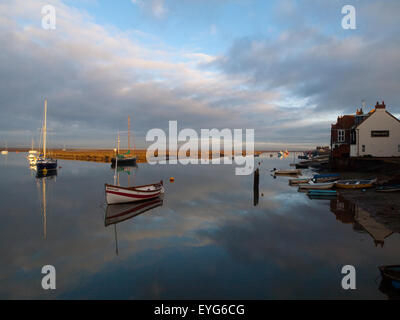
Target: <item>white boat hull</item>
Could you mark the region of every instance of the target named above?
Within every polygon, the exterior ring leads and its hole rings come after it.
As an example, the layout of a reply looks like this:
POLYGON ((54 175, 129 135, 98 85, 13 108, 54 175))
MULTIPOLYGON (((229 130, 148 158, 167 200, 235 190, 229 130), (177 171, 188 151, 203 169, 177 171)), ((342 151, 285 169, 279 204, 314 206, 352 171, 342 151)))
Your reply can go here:
POLYGON ((299 187, 301 189, 309 189, 324 190, 328 190, 334 187, 336 183, 337 182, 331 182, 329 183, 314 183, 300 184, 299 187))
POLYGON ((107 204, 113 204, 130 203, 145 200, 152 199, 158 197, 164 193, 164 189, 161 183, 157 184, 149 185, 140 187, 126 188, 117 186, 107 185, 105 186, 106 200, 107 204))

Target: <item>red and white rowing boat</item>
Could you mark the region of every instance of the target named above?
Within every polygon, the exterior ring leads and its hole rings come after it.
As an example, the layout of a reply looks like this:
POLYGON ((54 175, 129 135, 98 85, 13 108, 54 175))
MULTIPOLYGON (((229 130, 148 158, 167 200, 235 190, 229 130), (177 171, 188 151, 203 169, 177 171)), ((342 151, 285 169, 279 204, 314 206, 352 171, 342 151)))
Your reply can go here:
POLYGON ((157 197, 164 193, 163 183, 161 180, 159 183, 146 185, 142 186, 132 187, 123 187, 105 184, 106 200, 107 204, 114 204, 127 203, 156 198, 157 197))

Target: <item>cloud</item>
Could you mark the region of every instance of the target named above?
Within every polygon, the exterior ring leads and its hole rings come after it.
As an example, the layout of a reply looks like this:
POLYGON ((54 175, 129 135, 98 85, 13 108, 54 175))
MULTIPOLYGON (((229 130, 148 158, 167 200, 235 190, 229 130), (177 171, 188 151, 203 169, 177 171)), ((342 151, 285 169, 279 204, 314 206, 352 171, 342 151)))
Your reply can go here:
MULTIPOLYGON (((44 96, 49 100, 50 143, 54 146, 113 147, 116 131, 126 129, 126 117, 131 115, 138 147, 145 147, 144 138, 148 130, 155 128, 167 129, 169 120, 178 120, 179 128, 254 128, 256 133, 256 146, 276 145, 305 147, 329 143, 329 124, 342 112, 352 112, 363 98, 369 105, 384 99, 392 112, 399 114, 397 89, 399 85, 399 42, 394 15, 399 4, 388 1, 388 8, 371 2, 359 6, 359 30, 347 33, 340 28, 340 5, 327 4, 329 11, 321 2, 306 1, 301 4, 277 2, 276 9, 278 20, 271 20, 275 27, 267 36, 260 34, 237 38, 227 51, 217 56, 211 55, 200 48, 184 49, 166 44, 162 39, 141 30, 121 30, 113 26, 102 26, 88 13, 67 5, 60 0, 30 2, 9 0, 1 3, 0 36, 2 43, 7 43, 0 53, 0 76, 4 83, 0 88, 0 137, 11 145, 30 145, 32 135, 36 137, 41 126, 44 96), (42 30, 39 22, 42 4, 53 4, 57 10, 57 29, 53 31, 42 30), (387 21, 373 14, 378 10, 386 13, 387 21), (339 29, 320 27, 324 18, 329 26, 337 25, 339 29), (370 24, 377 24, 376 33, 370 24)), ((165 2, 135 0, 135 4, 150 11, 152 7, 157 11, 166 14, 165 2)))
POLYGON ((364 98, 371 106, 378 100, 385 100, 392 112, 398 112, 400 108, 400 99, 396 91, 400 84, 400 65, 398 61, 400 50, 400 42, 396 31, 400 28, 394 17, 393 12, 400 12, 400 3, 396 1, 389 1, 384 4, 368 1, 364 4, 358 3, 359 27, 355 32, 340 29, 340 15, 336 15, 334 20, 331 15, 340 11, 340 4, 330 5, 316 1, 307 1, 299 3, 284 1, 278 5, 282 27, 281 31, 276 34, 268 36, 250 36, 237 39, 226 53, 209 64, 232 76, 245 76, 249 86, 255 86, 268 90, 283 90, 300 99, 308 99, 309 106, 314 104, 316 112, 331 110, 353 112, 364 98), (334 29, 329 31, 327 26, 334 29))
POLYGON ((165 5, 165 0, 151 0, 147 1, 141 0, 131 0, 133 4, 137 5, 146 11, 151 13, 155 18, 159 18, 159 19, 164 17, 168 14, 168 10, 165 5))

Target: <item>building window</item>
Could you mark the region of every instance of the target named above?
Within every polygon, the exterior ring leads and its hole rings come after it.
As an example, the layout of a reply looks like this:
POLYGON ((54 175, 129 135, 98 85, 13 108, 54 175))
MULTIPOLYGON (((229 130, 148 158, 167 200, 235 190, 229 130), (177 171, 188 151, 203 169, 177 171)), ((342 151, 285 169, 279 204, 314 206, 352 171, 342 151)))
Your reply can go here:
POLYGON ((398 145, 398 151, 400 154, 400 145, 398 145))
POLYGON ((365 152, 366 150, 365 145, 362 145, 362 152, 365 152))
POLYGON ((345 130, 338 130, 338 142, 345 142, 345 130))
POLYGON ((389 130, 374 130, 376 131, 371 131, 371 137, 389 137, 389 130))

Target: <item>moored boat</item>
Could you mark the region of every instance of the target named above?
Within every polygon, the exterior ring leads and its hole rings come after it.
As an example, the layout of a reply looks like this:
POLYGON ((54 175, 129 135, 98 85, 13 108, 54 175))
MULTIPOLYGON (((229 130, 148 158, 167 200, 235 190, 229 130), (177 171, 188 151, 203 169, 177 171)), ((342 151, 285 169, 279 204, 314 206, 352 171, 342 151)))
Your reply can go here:
POLYGON ((337 181, 336 186, 337 188, 344 189, 360 189, 371 188, 373 185, 378 180, 374 179, 366 179, 364 180, 341 180, 337 181))
POLYGON ((42 172, 42 170, 45 175, 47 171, 50 171, 57 170, 57 160, 49 158, 47 158, 46 150, 47 144, 47 99, 45 99, 44 116, 44 123, 42 131, 43 131, 43 155, 42 155, 38 158, 36 162, 37 170, 38 172, 42 172))
POLYGON ((57 160, 52 159, 40 158, 36 161, 36 166, 38 171, 42 171, 57 170, 57 160))
POLYGON ((163 182, 161 181, 158 183, 133 187, 122 187, 113 185, 105 184, 106 201, 108 205, 112 204, 127 203, 156 198, 157 197, 164 193, 163 182))
POLYGON ((317 180, 320 179, 329 179, 336 178, 336 179, 340 177, 340 174, 317 174, 312 177, 317 180))
POLYGON ((301 178, 299 179, 290 179, 289 181, 289 185, 294 186, 301 184, 304 184, 309 182, 310 180, 310 178, 306 178, 302 179, 301 178))
POLYGON ((310 193, 321 194, 328 194, 333 195, 331 194, 337 195, 337 191, 335 190, 331 190, 315 189, 312 189, 308 190, 309 195, 310 193))
POLYGON ((114 158, 111 159, 111 164, 112 168, 114 168, 116 164, 116 162, 118 162, 118 166, 136 166, 137 164, 137 158, 135 157, 121 157, 121 155, 118 155, 118 159, 114 158))
POLYGON ((333 200, 337 198, 337 195, 321 194, 308 194, 308 197, 313 200, 333 200))
POLYGON ((301 170, 299 169, 286 169, 282 170, 275 170, 275 175, 301 175, 301 170))
POLYGON ((303 184, 299 184, 299 188, 302 189, 314 189, 325 190, 333 188, 335 186, 336 182, 315 183, 311 181, 309 183, 303 184))
POLYGON ((112 158, 111 161, 111 167, 115 169, 115 166, 136 166, 137 164, 137 157, 133 154, 131 154, 130 137, 130 116, 128 116, 128 150, 125 154, 120 154, 120 138, 118 133, 117 150, 117 152, 116 157, 112 158))
POLYGON ((27 156, 27 160, 28 159, 30 165, 32 166, 36 166, 37 159, 35 154, 31 153, 27 156))

